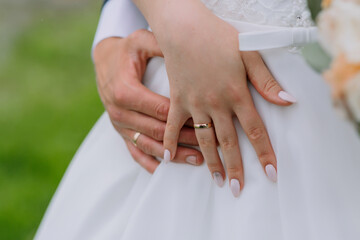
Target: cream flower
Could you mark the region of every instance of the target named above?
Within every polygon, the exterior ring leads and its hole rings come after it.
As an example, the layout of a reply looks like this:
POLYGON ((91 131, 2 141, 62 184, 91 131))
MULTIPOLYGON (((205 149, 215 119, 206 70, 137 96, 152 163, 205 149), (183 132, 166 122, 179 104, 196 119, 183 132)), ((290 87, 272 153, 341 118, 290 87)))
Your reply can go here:
POLYGON ((334 0, 331 6, 320 13, 319 18, 320 41, 324 47, 332 56, 336 57, 343 52, 350 63, 360 63, 360 0, 334 0))

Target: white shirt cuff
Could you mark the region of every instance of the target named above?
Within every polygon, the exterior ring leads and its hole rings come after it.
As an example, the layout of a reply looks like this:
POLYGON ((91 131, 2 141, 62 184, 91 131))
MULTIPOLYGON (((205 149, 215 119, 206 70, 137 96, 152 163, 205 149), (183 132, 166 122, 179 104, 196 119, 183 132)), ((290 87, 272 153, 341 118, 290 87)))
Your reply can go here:
POLYGON ((132 2, 131 0, 109 0, 103 7, 92 47, 92 55, 96 45, 101 41, 107 38, 112 37, 126 37, 133 32, 139 29, 148 29, 148 24, 142 14, 138 9, 132 2))

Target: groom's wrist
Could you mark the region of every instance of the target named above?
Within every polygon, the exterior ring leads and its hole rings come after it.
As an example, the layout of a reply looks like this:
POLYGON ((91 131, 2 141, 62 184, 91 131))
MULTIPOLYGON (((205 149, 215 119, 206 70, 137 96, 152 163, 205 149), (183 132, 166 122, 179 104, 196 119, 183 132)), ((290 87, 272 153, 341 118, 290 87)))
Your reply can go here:
POLYGON ((93 43, 92 50, 92 56, 94 53, 95 47, 103 40, 107 38, 116 37, 126 37, 136 30, 140 29, 144 29, 148 28, 148 25, 141 13, 132 2, 131 0, 123 0, 119 1, 115 0, 108 0, 104 5, 102 11, 93 43))

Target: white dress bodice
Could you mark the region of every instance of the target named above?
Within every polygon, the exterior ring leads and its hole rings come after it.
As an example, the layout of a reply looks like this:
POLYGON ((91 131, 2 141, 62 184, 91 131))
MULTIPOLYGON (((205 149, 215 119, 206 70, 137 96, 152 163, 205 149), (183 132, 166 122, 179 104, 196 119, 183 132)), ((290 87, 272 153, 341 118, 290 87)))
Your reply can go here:
POLYGON ((218 16, 229 19, 254 23, 264 25, 268 25, 288 27, 307 27, 312 25, 311 15, 308 9, 306 0, 202 0, 203 3, 218 16))

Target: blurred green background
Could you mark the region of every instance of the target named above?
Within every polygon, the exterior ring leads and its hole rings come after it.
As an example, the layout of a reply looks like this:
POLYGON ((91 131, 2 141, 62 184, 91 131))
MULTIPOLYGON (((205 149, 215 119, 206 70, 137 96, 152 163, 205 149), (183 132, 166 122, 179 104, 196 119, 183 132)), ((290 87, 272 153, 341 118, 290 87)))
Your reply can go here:
POLYGON ((90 56, 90 50, 98 19, 102 0, 30 0, 0 0, 0 240, 32 239, 49 202, 66 169, 77 149, 86 135, 103 111, 103 107, 98 97, 93 67, 90 56))

